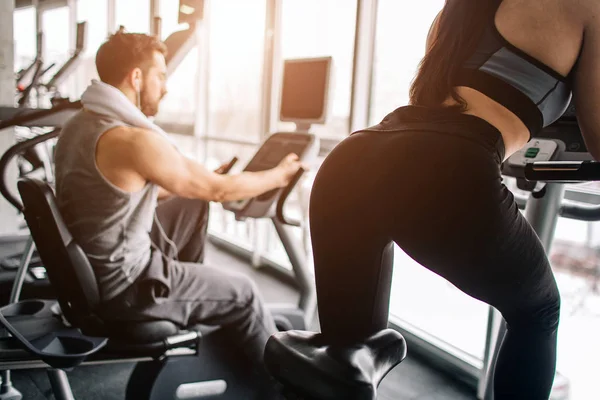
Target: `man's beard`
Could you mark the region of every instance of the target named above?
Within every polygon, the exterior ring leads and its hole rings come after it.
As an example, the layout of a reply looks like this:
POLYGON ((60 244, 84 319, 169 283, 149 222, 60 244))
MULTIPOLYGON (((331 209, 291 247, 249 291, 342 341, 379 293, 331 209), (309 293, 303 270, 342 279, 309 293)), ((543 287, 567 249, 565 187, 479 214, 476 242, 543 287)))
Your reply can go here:
POLYGON ((149 97, 147 92, 144 87, 140 92, 140 108, 143 114, 147 116, 147 117, 151 117, 155 116, 158 112, 159 108, 159 103, 162 97, 156 101, 152 101, 149 97))

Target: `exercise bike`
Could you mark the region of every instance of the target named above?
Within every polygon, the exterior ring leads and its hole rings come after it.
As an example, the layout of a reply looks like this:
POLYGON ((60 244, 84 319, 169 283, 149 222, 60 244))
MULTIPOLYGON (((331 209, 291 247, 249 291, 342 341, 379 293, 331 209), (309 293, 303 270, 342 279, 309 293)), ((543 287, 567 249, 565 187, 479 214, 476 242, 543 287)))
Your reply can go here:
MULTIPOLYGON (((385 375, 406 357, 406 342, 399 332, 388 329, 376 333, 363 341, 349 345, 330 343, 320 333, 301 331, 278 332, 270 338, 265 349, 265 362, 269 371, 284 387, 284 393, 289 400, 376 400, 377 389, 385 375)), ((520 189, 533 193, 527 198, 517 198, 517 202, 545 246, 549 250, 558 216, 588 221, 600 221, 600 206, 584 206, 569 202, 562 202, 564 195, 564 184, 600 180, 600 163, 592 161, 576 121, 574 109, 572 105, 559 120, 545 129, 523 148, 508 159, 503 166, 503 175, 517 178, 517 184, 520 189)), ((493 378, 494 367, 506 328, 504 321, 494 334, 495 340, 490 341, 489 355, 484 362, 491 367, 484 369, 480 387, 485 400, 493 400, 493 378)))
MULTIPOLYGON (((41 180, 25 178, 19 181, 18 187, 23 203, 23 212, 52 286, 56 289, 58 302, 46 300, 26 300, 0 308, 0 322, 12 336, 0 337, 0 370, 24 368, 46 368, 57 400, 74 399, 64 370, 88 363, 137 362, 127 385, 126 399, 239 399, 260 400, 263 388, 246 361, 218 327, 181 327, 165 320, 113 322, 104 320, 96 311, 100 302, 98 287, 90 262, 71 235, 58 210, 52 188, 41 180)), ((315 140, 312 135, 295 133, 274 134, 263 144, 247 167, 264 169, 276 165, 292 150, 304 158, 313 152, 315 140)), ((299 171, 287 187, 270 192, 248 202, 225 205, 242 217, 269 217, 283 229, 291 222, 284 214, 285 201, 303 172, 299 171)), ((279 326, 306 330, 306 322, 314 305, 314 289, 312 285, 301 298, 301 304, 272 311, 279 326)), ((307 285, 310 285, 306 265, 297 264, 307 285)))

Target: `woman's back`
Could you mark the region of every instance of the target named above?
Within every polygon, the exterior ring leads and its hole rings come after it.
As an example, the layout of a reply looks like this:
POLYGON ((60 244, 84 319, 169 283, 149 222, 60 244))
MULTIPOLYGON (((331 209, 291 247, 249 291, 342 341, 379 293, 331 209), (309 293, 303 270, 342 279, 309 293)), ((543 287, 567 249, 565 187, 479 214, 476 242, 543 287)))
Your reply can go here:
MULTIPOLYGON (((600 76, 596 76, 596 60, 600 58, 599 50, 600 42, 600 23, 595 17, 599 14, 600 4, 593 0, 503 0, 483 0, 492 3, 500 3, 495 16, 495 27, 500 35, 511 45, 542 64, 560 76, 567 77, 571 72, 569 83, 574 92, 581 124, 586 140, 596 142, 595 137, 600 135, 600 117, 595 117, 593 104, 600 103, 600 92, 594 88, 600 88, 600 76)), ((480 117, 489 122, 501 131, 505 144, 507 157, 525 144, 529 137, 529 130, 523 121, 505 107, 474 89, 458 85, 457 94, 465 100, 468 106, 466 113, 480 117)), ((440 21, 438 17, 430 38, 430 44, 438 33, 440 21)), ((596 149, 591 149, 593 155, 600 155, 600 143, 596 149)), ((451 0, 445 7, 453 7, 451 0)), ((451 31, 461 27, 450 27, 451 31)))
POLYGON ((576 61, 579 54, 583 38, 584 28, 587 23, 584 18, 589 17, 589 11, 584 8, 585 3, 598 3, 588 0, 503 0, 496 14, 496 26, 501 35, 513 45, 564 76, 569 74, 576 61))

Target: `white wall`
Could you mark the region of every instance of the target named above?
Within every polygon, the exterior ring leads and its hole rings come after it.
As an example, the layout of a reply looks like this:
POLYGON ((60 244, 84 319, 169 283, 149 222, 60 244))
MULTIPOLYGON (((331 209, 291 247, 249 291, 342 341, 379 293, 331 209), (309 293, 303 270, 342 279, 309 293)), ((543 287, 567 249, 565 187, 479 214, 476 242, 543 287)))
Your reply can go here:
MULTIPOLYGON (((13 16, 14 6, 14 0, 2 0, 0 3, 0 106, 13 106, 15 95, 14 66, 13 16)), ((0 198, 0 233, 15 231, 17 223, 16 212, 14 208, 2 198, 0 198)), ((4 153, 14 142, 14 135, 12 130, 6 130, 0 131, 0 154, 4 153)))

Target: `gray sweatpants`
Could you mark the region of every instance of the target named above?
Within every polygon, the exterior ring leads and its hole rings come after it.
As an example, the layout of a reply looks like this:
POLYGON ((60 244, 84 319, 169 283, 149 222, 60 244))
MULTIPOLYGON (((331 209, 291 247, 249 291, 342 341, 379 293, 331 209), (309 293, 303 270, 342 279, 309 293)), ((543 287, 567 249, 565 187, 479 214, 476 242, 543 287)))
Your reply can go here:
POLYGON ((152 257, 148 267, 132 286, 109 302, 111 312, 119 312, 121 317, 140 319, 166 319, 185 327, 200 324, 222 326, 257 366, 262 366, 263 352, 267 339, 277 331, 272 317, 266 308, 253 281, 244 275, 224 269, 203 264, 208 215, 208 205, 205 201, 172 197, 159 203, 151 236, 153 243, 152 257))

